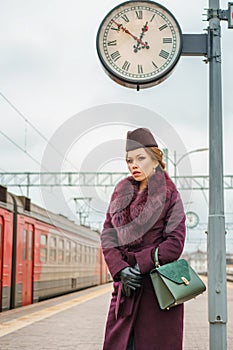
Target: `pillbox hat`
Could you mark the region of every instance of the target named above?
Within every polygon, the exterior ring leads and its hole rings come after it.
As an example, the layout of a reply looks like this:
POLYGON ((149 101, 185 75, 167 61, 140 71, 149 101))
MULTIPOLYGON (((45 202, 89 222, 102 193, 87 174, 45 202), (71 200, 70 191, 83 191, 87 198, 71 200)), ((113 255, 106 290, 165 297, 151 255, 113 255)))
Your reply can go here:
POLYGON ((145 128, 139 128, 132 131, 128 131, 127 134, 126 147, 126 151, 128 151, 133 150, 138 148, 153 147, 158 147, 158 145, 149 129, 145 128))

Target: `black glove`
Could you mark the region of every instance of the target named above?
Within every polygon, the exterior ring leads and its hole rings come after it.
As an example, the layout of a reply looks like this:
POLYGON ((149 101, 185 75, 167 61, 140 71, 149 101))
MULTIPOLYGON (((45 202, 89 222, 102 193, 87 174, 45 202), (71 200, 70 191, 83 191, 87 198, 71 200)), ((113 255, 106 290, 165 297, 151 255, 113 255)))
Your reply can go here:
POLYGON ((135 267, 127 267, 122 270, 121 270, 119 274, 122 284, 122 289, 123 293, 127 296, 130 296, 131 292, 131 290, 137 290, 135 289, 141 287, 141 281, 142 279, 141 274, 138 267, 138 271, 135 267))
POLYGON ((130 289, 126 284, 122 283, 122 291, 123 295, 127 296, 128 298, 131 294, 132 289, 130 289))
POLYGON ((141 273, 138 263, 137 262, 133 268, 133 269, 137 270, 141 275, 141 273))

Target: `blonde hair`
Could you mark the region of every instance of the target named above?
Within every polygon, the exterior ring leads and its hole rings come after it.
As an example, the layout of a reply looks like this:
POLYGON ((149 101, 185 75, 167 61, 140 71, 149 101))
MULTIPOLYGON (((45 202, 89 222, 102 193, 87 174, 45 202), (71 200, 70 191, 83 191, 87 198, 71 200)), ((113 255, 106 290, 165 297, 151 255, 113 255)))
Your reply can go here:
POLYGON ((165 170, 166 165, 164 161, 163 160, 163 152, 157 147, 146 147, 144 148, 147 153, 151 156, 152 160, 157 160, 159 163, 162 169, 165 170))

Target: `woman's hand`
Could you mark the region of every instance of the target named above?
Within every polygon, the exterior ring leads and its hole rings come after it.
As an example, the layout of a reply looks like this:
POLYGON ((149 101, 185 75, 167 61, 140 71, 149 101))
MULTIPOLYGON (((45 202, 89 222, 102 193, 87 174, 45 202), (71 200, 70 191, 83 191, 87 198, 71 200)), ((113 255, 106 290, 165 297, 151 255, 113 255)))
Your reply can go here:
POLYGON ((119 276, 122 283, 122 289, 123 293, 127 296, 130 296, 131 292, 131 290, 137 290, 135 289, 141 287, 141 283, 142 277, 138 266, 138 269, 134 267, 127 267, 120 271, 119 276))

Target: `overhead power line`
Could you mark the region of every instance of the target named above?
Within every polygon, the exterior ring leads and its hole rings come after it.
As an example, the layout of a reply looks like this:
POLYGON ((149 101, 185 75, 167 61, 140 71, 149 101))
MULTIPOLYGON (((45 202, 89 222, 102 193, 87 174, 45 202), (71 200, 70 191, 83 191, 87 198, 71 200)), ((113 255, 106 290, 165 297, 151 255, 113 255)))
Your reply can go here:
MULTIPOLYGON (((39 161, 35 158, 28 152, 19 145, 7 135, 4 132, 0 131, 1 135, 3 136, 10 142, 24 153, 35 162, 39 165, 41 165, 39 161)), ((44 169, 47 171, 47 170, 45 167, 44 169)))
MULTIPOLYGON (((2 92, 0 92, 0 95, 7 103, 17 114, 21 119, 22 119, 48 144, 46 145, 50 145, 53 150, 65 161, 71 165, 75 170, 77 170, 76 166, 54 146, 46 136, 28 119, 2 92)), ((11 143, 21 151, 43 169, 43 171, 50 171, 45 167, 32 155, 26 149, 26 138, 25 141, 25 148, 22 147, 5 133, 2 131, 0 131, 1 135, 4 137, 11 143)), ((19 185, 20 190, 22 191, 22 187, 23 186, 19 185)), ((4 173, 6 171, 2 169, 1 169, 4 173)), ((56 197, 55 193, 53 195, 56 197)), ((26 130, 25 128, 25 132, 26 134, 26 130)), ((28 194, 29 196, 29 192, 28 190, 28 194)))
MULTIPOLYGON (((22 119, 37 133, 43 140, 47 142, 47 144, 51 146, 57 154, 58 154, 68 163, 77 170, 76 166, 61 152, 57 149, 43 133, 26 117, 2 92, 0 92, 0 95, 9 105, 21 118, 22 119)), ((31 159, 33 159, 29 152, 26 151, 16 143, 5 135, 1 134, 6 137, 11 142, 29 156, 30 156, 31 159)), ((36 162, 39 164, 40 164, 38 161, 36 162)))

